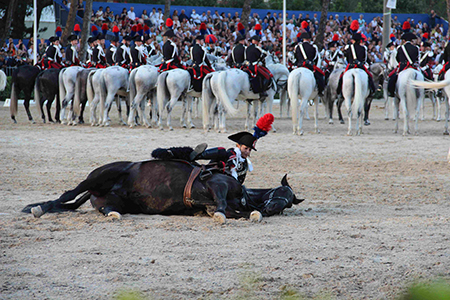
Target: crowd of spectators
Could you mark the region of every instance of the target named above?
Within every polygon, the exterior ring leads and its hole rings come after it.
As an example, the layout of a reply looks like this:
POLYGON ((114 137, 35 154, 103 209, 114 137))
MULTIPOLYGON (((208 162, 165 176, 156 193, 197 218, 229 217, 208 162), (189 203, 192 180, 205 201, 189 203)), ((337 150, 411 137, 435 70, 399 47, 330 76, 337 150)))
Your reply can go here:
MULTIPOLYGON (((189 59, 189 48, 200 31, 200 24, 205 22, 208 34, 214 34, 218 40, 215 45, 207 45, 215 50, 215 54, 225 57, 230 53, 240 29, 239 23, 243 23, 237 10, 234 14, 215 11, 209 11, 199 14, 194 9, 188 14, 184 9, 179 12, 175 9, 170 17, 173 21, 173 30, 177 37, 178 46, 182 60, 189 59)), ((166 29, 162 10, 154 8, 149 12, 145 10, 139 15, 135 12, 133 7, 125 8, 119 13, 111 11, 110 7, 106 6, 92 12, 91 22, 97 26, 100 32, 102 26, 107 26, 111 32, 115 26, 118 30, 121 37, 132 34, 139 23, 145 29, 152 38, 156 47, 162 47, 162 35, 166 29)), ((254 25, 261 24, 261 40, 264 47, 281 58, 282 52, 282 13, 268 12, 265 16, 261 16, 256 13, 251 14, 248 21, 248 29, 245 34, 248 39, 257 32, 254 25)), ((375 17, 371 20, 365 20, 363 13, 358 17, 359 31, 366 36, 370 62, 383 62, 382 36, 383 28, 382 16, 375 17)), ((439 18, 434 11, 430 12, 428 23, 418 22, 410 18, 406 21, 410 24, 411 31, 421 38, 428 35, 428 40, 431 44, 437 61, 446 41, 442 24, 437 24, 436 19, 439 18)), ((311 14, 296 14, 286 15, 287 24, 286 28, 288 51, 292 49, 293 45, 302 31, 309 30, 314 39, 318 30, 319 22, 317 13, 311 14)), ((25 46, 20 39, 15 46, 11 39, 3 44, 0 54, 0 65, 16 66, 25 63, 32 63, 32 39, 25 46)), ((329 16, 325 28, 324 49, 336 34, 339 38, 338 44, 342 46, 348 43, 350 36, 350 26, 353 20, 351 16, 335 14, 329 16)), ((395 43, 399 44, 403 25, 398 20, 397 16, 393 16, 392 20, 391 33, 395 38, 395 43)), ((42 40, 39 44, 39 54, 43 55, 46 45, 42 40)), ((78 8, 84 14, 83 1, 80 0, 78 8)))

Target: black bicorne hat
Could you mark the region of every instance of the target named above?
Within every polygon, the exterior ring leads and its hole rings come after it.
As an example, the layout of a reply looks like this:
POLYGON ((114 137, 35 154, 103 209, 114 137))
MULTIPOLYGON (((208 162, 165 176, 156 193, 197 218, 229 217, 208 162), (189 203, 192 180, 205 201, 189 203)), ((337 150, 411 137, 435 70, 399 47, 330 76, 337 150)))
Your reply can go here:
POLYGON ((252 135, 251 133, 244 131, 229 136, 228 139, 229 139, 237 143, 237 144, 244 145, 252 149, 253 150, 257 151, 255 148, 255 143, 256 145, 257 138, 252 135))
POLYGON ((237 34, 237 36, 235 40, 235 43, 238 43, 240 41, 245 40, 245 39, 241 34, 237 34))
POLYGON ((386 48, 390 48, 391 46, 395 46, 394 42, 390 41, 392 42, 389 42, 386 46, 386 48))
POLYGON ((166 31, 163 35, 164 36, 171 37, 175 37, 175 35, 173 31, 173 30, 170 29, 166 31))
POLYGON ((114 37, 110 39, 110 41, 115 42, 119 42, 119 37, 118 36, 114 36, 114 37))
POLYGON ((311 39, 311 36, 309 32, 303 32, 300 36, 299 38, 302 39, 311 39))
POLYGON ((411 41, 418 38, 416 35, 410 32, 408 32, 404 33, 401 37, 401 39, 407 41, 411 41))
POLYGON ((195 37, 195 40, 204 40, 204 36, 203 35, 199 35, 195 37))
POLYGON ((56 36, 53 36, 49 38, 49 41, 52 42, 58 41, 60 39, 56 36))
POLYGON ((96 36, 96 40, 100 40, 105 39, 105 35, 104 35, 101 33, 96 36))
POLYGON ((69 35, 67 39, 69 42, 75 40, 79 39, 78 38, 77 35, 73 34, 72 34, 70 35, 69 35))
POLYGON ((357 32, 352 35, 352 39, 356 41, 357 42, 361 40, 362 38, 361 34, 358 32, 357 32))
POLYGON ((251 40, 255 40, 259 42, 260 40, 260 36, 259 35, 255 35, 251 37, 251 40))
POLYGON ((95 42, 96 40, 97 39, 93 37, 89 37, 87 41, 89 44, 95 42))
POLYGON ((338 43, 336 41, 332 41, 328 43, 328 48, 335 47, 337 47, 338 43))
POLYGON ((431 44, 429 42, 425 41, 421 43, 421 46, 426 47, 431 47, 431 44))
POLYGON ((127 35, 123 37, 123 40, 127 41, 131 41, 133 39, 128 35, 127 35))
POLYGON ((142 42, 143 41, 143 37, 139 36, 141 35, 136 35, 133 40, 135 41, 139 41, 142 42))

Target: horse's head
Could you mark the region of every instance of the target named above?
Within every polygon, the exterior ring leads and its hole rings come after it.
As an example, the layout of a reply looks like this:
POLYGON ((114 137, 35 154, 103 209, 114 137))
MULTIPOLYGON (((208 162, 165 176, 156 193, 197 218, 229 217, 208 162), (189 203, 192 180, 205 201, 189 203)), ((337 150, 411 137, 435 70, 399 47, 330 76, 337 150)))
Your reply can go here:
POLYGON ((285 208, 289 208, 292 207, 292 204, 298 204, 305 200, 303 199, 297 199, 292 189, 289 185, 287 179, 287 173, 283 178, 281 182, 282 185, 272 190, 269 196, 269 198, 264 204, 263 215, 269 216, 277 214, 281 214, 285 208))

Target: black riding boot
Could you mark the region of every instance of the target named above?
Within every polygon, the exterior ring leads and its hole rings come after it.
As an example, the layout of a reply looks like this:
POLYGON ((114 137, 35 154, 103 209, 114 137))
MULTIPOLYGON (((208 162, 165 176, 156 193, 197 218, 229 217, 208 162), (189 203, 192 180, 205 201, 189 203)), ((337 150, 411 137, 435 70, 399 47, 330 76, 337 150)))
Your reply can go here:
POLYGON ((316 72, 318 71, 314 72, 314 76, 318 86, 318 92, 319 96, 323 96, 323 92, 325 88, 324 76, 318 72, 316 72))
MULTIPOLYGON (((197 152, 197 154, 194 156, 191 155, 191 161, 199 160, 201 159, 219 161, 227 161, 228 157, 226 149, 221 147, 218 147, 214 148, 210 148, 205 150, 201 152, 197 152)), ((192 153, 196 152, 195 150, 192 153)))
POLYGON ((368 76, 368 82, 369 80, 368 84, 369 82, 370 95, 369 95, 370 97, 374 95, 376 91, 376 90, 373 79, 372 77, 368 76))
POLYGON ((341 95, 342 91, 343 76, 340 76, 338 83, 338 86, 336 91, 337 93, 337 95, 341 95))
POLYGON ((388 84, 388 93, 389 97, 395 97, 395 89, 398 76, 397 74, 393 74, 389 79, 388 84))

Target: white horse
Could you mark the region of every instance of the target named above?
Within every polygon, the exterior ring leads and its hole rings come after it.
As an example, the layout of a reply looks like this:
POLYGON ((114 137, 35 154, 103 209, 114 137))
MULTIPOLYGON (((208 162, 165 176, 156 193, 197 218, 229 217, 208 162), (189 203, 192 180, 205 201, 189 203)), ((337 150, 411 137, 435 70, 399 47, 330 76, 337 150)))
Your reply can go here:
POLYGON ((159 119, 158 123, 161 130, 163 129, 162 121, 164 109, 167 109, 168 116, 167 117, 167 125, 169 130, 173 130, 171 123, 171 115, 173 108, 179 99, 183 102, 183 110, 181 120, 181 126, 186 128, 185 118, 186 110, 188 115, 188 121, 190 128, 196 128, 192 121, 192 105, 193 97, 201 97, 201 93, 197 92, 194 90, 189 90, 191 85, 191 77, 188 71, 181 69, 174 69, 172 70, 166 71, 160 74, 157 81, 157 98, 159 113, 159 119), (186 100, 187 102, 187 109, 186 106, 186 100))
POLYGON ((156 93, 156 87, 157 79, 159 75, 158 68, 148 65, 143 65, 133 70, 130 74, 129 84, 130 112, 128 118, 128 124, 132 129, 136 124, 134 118, 135 112, 139 107, 141 114, 141 123, 145 123, 146 127, 151 127, 151 124, 146 117, 145 112, 146 99, 149 99, 149 103, 151 104, 150 111, 151 116, 155 121, 156 115, 156 105, 155 101, 156 93))
MULTIPOLYGON (((280 98, 280 119, 282 116, 282 111, 285 104, 289 107, 287 92, 287 83, 289 75, 289 71, 287 67, 279 63, 276 63, 273 54, 266 57, 266 66, 273 75, 273 80, 276 84, 276 88, 280 98)), ((273 98, 269 98, 264 105, 268 104, 268 112, 272 114, 273 102, 273 98)), ((274 131, 277 130, 272 126, 274 131)), ((289 108, 287 110, 289 113, 289 108)))
POLYGON ((155 66, 160 64, 163 63, 163 56, 159 51, 158 53, 152 56, 148 57, 146 61, 147 63, 147 65, 155 66))
POLYGON ((324 97, 322 97, 322 101, 324 105, 329 119, 328 124, 334 124, 333 117, 333 112, 334 102, 337 106, 337 111, 339 115, 339 121, 343 124, 345 123, 342 117, 340 107, 342 104, 342 95, 338 94, 337 91, 340 77, 342 73, 345 69, 345 64, 343 68, 336 68, 336 64, 334 69, 328 78, 328 83, 324 91, 324 97))
POLYGON ((2 71, 0 71, 0 91, 4 91, 6 87, 7 83, 7 78, 6 74, 2 71))
POLYGON ((411 80, 411 84, 418 87, 429 89, 443 89, 444 92, 447 99, 447 101, 445 101, 446 105, 445 120, 444 131, 443 135, 449 135, 448 127, 450 102, 450 70, 445 73, 444 81, 431 82, 419 81, 415 80, 411 80))
POLYGON ((90 118, 91 126, 99 126, 102 122, 103 108, 100 109, 100 120, 98 120, 97 115, 97 107, 101 101, 101 97, 106 94, 102 73, 103 69, 97 69, 93 71, 88 75, 87 86, 87 93, 88 101, 90 105, 90 111, 91 115, 90 118))
POLYGON ((77 76, 78 72, 79 72, 85 69, 76 65, 72 67, 65 68, 60 71, 58 81, 59 79, 59 92, 61 104, 60 118, 62 125, 69 121, 72 115, 73 111, 70 105, 69 120, 66 120, 66 108, 74 98, 76 81, 77 76))
MULTIPOLYGON (((260 97, 259 93, 255 93, 252 91, 248 74, 239 69, 230 69, 220 72, 216 72, 217 74, 212 75, 208 83, 203 85, 203 93, 211 93, 217 100, 217 104, 215 107, 220 110, 218 115, 219 117, 219 130, 222 132, 226 132, 225 118, 225 113, 229 113, 233 115, 237 113, 237 109, 233 106, 232 102, 235 100, 247 101, 248 104, 247 109, 246 128, 248 129, 253 128, 261 112, 259 108, 260 97), (250 119, 250 105, 253 105, 254 111, 254 116, 252 124, 250 119)), ((205 100, 205 97, 203 100, 203 121, 204 129, 207 130, 210 128, 210 123, 209 114, 212 108, 212 103, 205 100)), ((275 87, 273 83, 272 86, 267 92, 268 93, 267 100, 271 99, 275 94, 275 87)))
POLYGON ((365 71, 357 68, 352 69, 344 73, 343 78, 342 89, 342 93, 347 110, 348 114, 348 130, 347 134, 351 136, 353 111, 356 111, 357 116, 356 127, 356 134, 359 135, 362 133, 363 118, 366 99, 369 95, 368 80, 368 76, 365 71))
POLYGON ((397 133, 398 129, 398 123, 399 105, 403 106, 402 107, 404 119, 404 124, 403 135, 410 133, 409 125, 410 113, 415 112, 415 134, 418 135, 418 124, 421 104, 422 104, 424 97, 424 88, 415 88, 409 83, 413 80, 418 81, 424 81, 424 78, 421 72, 411 68, 407 68, 409 69, 404 70, 399 73, 398 78, 396 85, 396 96, 394 100, 394 117, 396 121, 394 133, 397 133))
MULTIPOLYGON (((105 90, 106 92, 105 97, 101 97, 101 104, 104 109, 103 116, 103 126, 110 126, 109 111, 116 95, 122 96, 128 99, 128 94, 127 90, 129 85, 129 75, 128 70, 119 66, 112 66, 103 70, 102 74, 105 86, 105 90)), ((121 111, 120 100, 119 98, 118 102, 118 108, 120 123, 126 125, 122 117, 121 111)))
POLYGON ((288 91, 292 109, 293 134, 303 135, 303 120, 304 114, 307 109, 308 101, 313 99, 315 107, 315 132, 319 134, 318 123, 318 107, 319 101, 318 94, 318 90, 316 86, 316 81, 312 71, 304 67, 300 67, 291 72, 288 79, 288 91), (300 107, 297 105, 300 98, 300 107))

